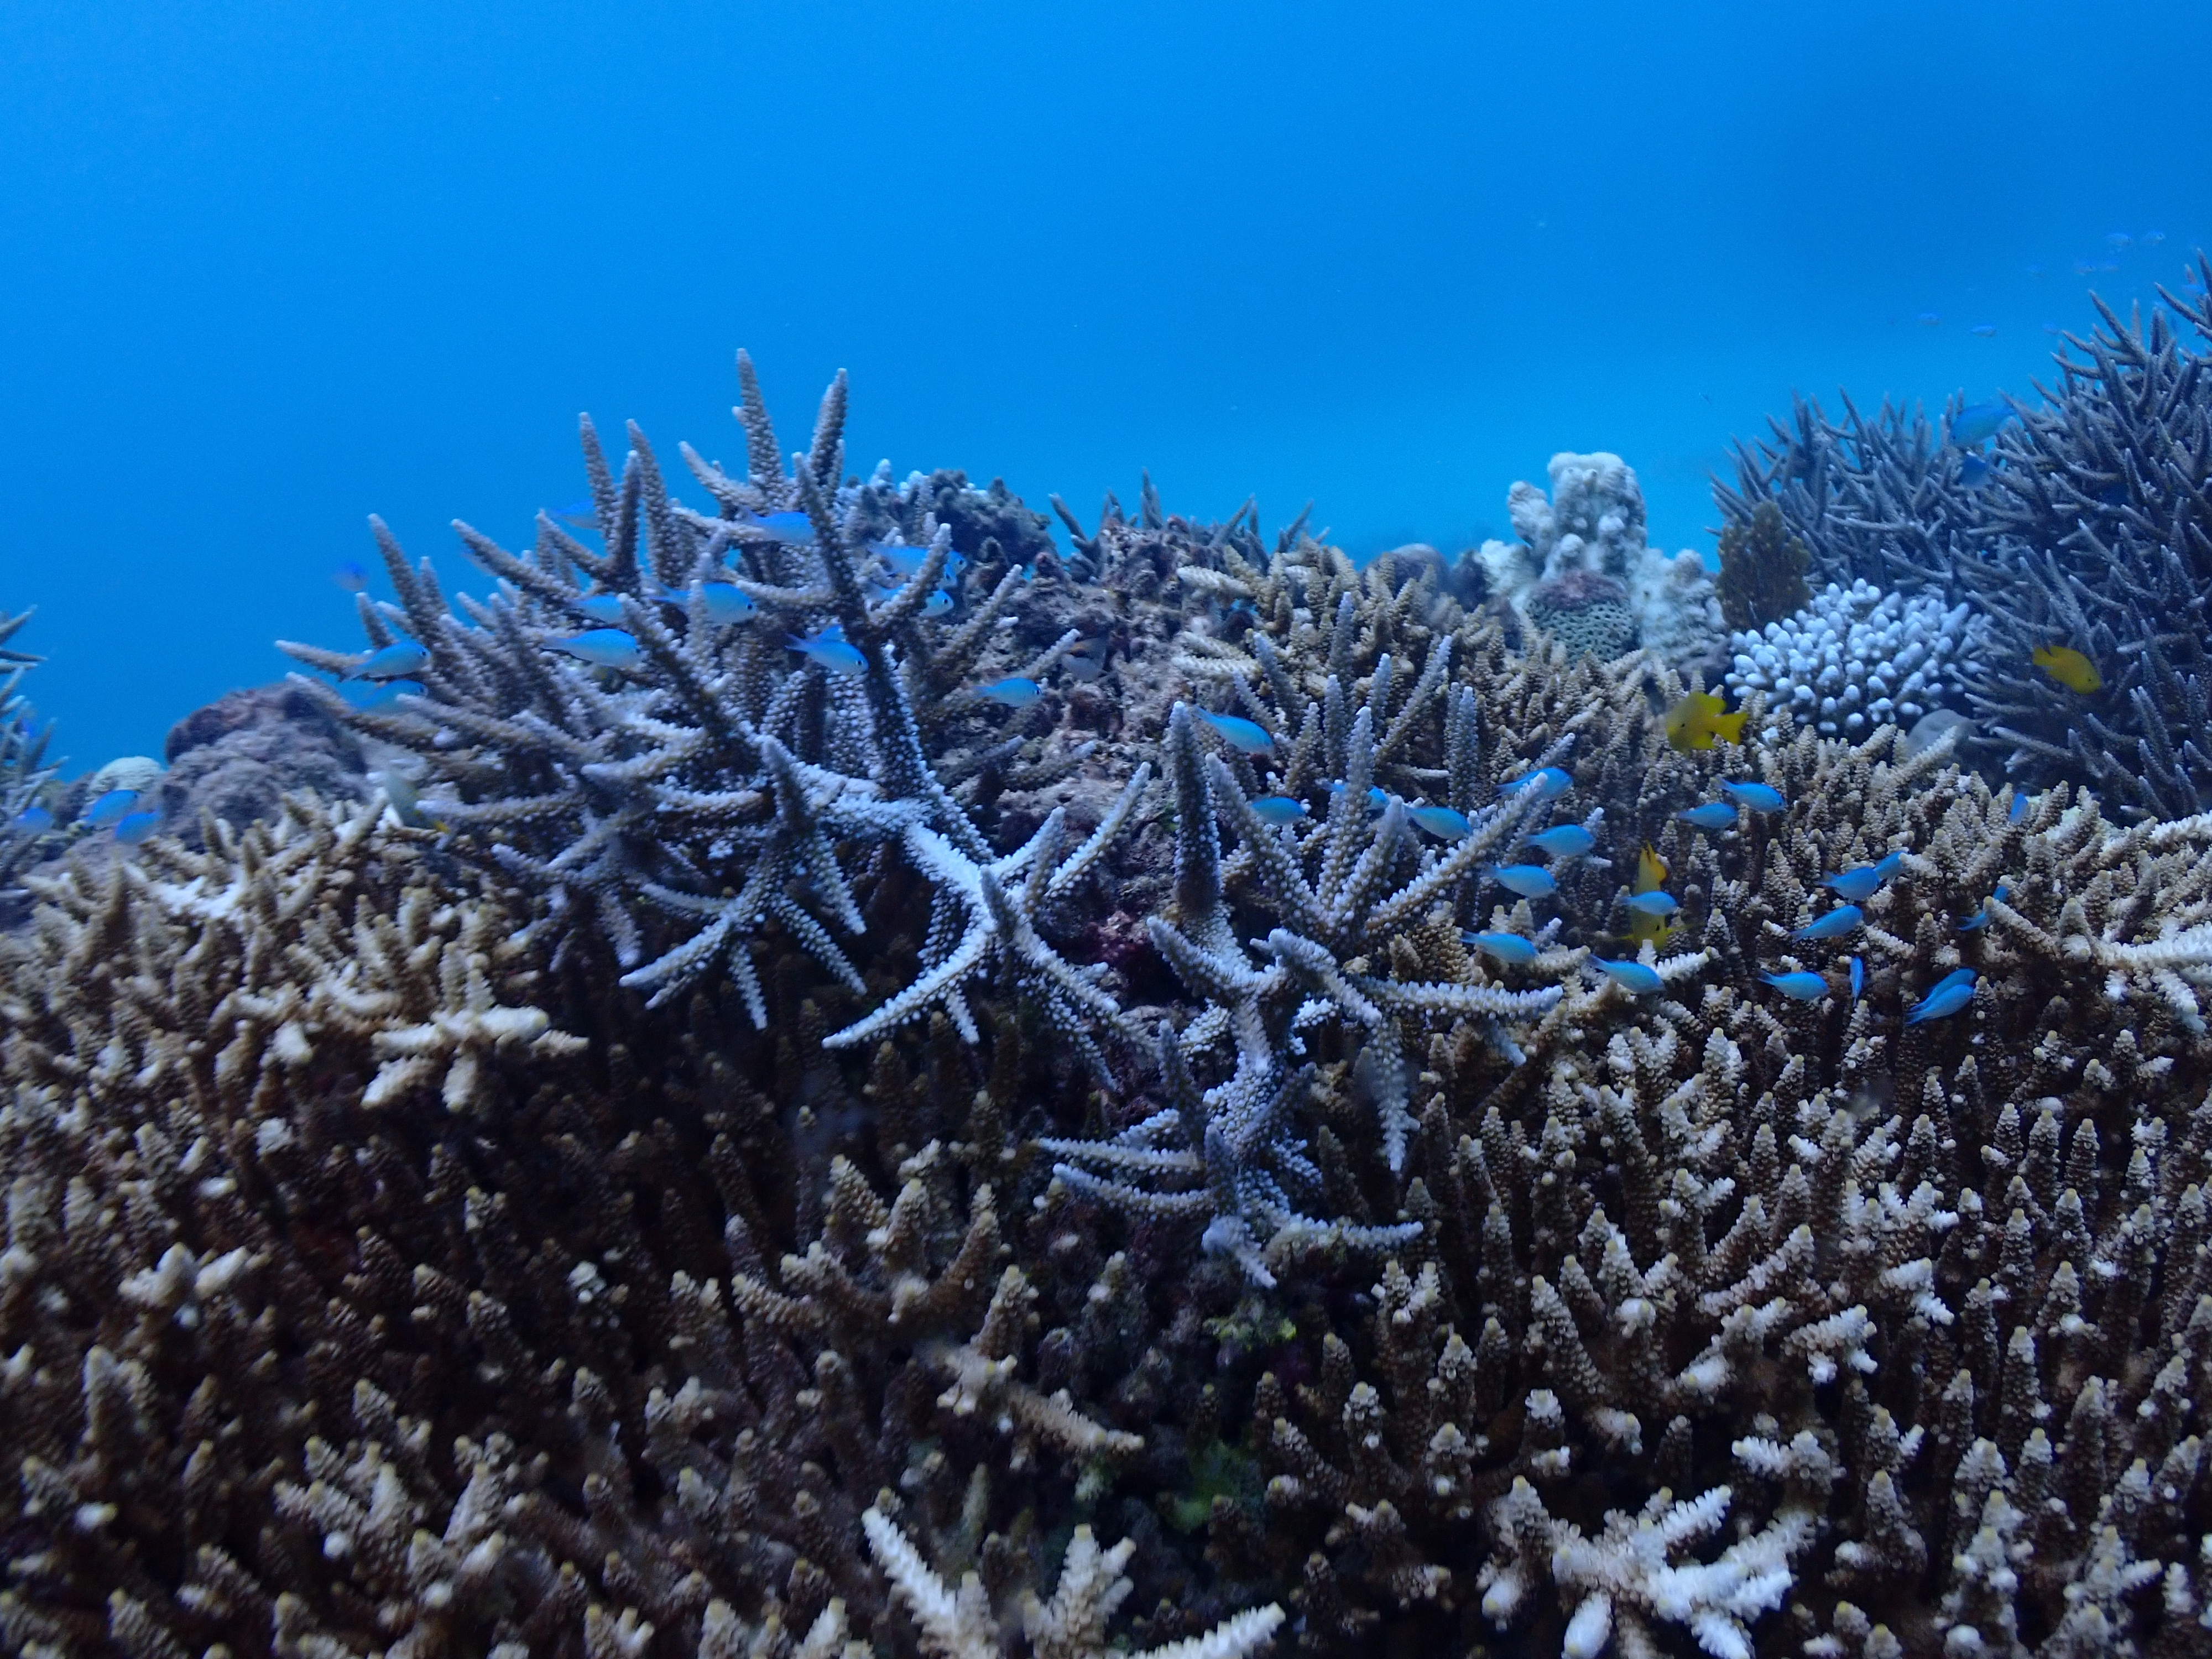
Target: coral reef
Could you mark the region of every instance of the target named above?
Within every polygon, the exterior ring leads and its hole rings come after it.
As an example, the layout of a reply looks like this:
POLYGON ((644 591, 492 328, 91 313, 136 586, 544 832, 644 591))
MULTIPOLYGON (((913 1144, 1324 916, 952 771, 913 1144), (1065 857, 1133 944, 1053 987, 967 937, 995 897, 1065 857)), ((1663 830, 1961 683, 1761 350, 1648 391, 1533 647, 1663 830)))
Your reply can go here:
POLYGON ((200 846, 202 815, 211 816, 234 829, 278 817, 285 794, 307 792, 331 803, 360 798, 367 793, 368 763, 359 739, 308 693, 295 685, 280 684, 236 690, 176 722, 167 737, 158 802, 165 826, 191 845, 200 846))
POLYGON ((2086 782, 2135 815, 2178 817, 2212 809, 2212 757, 2199 736, 2212 720, 2207 700, 2212 572, 2212 304, 2202 287, 2126 322, 2099 301, 2100 325, 2087 336, 2069 335, 2039 405, 2020 401, 1986 453, 1944 442, 1923 414, 1887 405, 1869 419, 1845 398, 1840 423, 1803 400, 1766 441, 1740 446, 1734 487, 1716 483, 1716 495, 1730 522, 1748 525, 1760 503, 1771 501, 1811 552, 1817 580, 1941 594, 1947 604, 1969 600, 1990 619, 1990 643, 1967 689, 1968 705, 2006 748, 2006 767, 2026 782, 2086 782), (2087 654, 2105 683, 2093 694, 2064 690, 2033 664, 2035 650, 2064 645, 2087 654))
POLYGON ((1966 603, 1948 606, 1934 593, 1883 592, 1861 579, 1845 586, 1832 582, 1803 609, 1778 622, 1731 635, 1734 664, 1724 682, 1738 696, 1755 690, 1827 737, 1860 738, 1887 723, 1911 727, 1935 708, 1955 706, 1962 684, 1977 677, 1986 626, 1966 603))
POLYGON ((500 590, 449 612, 433 574, 387 551, 399 604, 362 610, 374 648, 418 641, 422 690, 343 718, 404 754, 376 802, 289 801, 276 817, 33 879, 34 926, 0 942, 0 1435, 7 1643, 46 1654, 801 1656, 1253 1652, 1847 1656, 2186 1654, 2212 1629, 2211 1533, 2212 817, 2126 823, 2070 786, 2025 798, 1886 725, 1850 744, 1798 723, 1766 743, 1674 750, 1658 713, 1685 690, 1668 663, 1516 648, 1423 556, 1353 562, 1303 533, 1109 507, 1068 559, 987 541, 958 568, 934 496, 842 471, 836 387, 811 451, 786 473, 747 376, 748 479, 696 465, 716 517, 665 494, 636 435, 619 485, 587 438, 605 550, 545 526, 527 559, 470 538, 500 590), (1723 782, 1763 784, 1778 804, 1693 830, 1723 782), (1675 909, 1660 927, 1626 902, 1646 868, 1675 909), (725 574, 756 613, 717 622, 706 586, 725 574), (611 611, 635 649, 570 652, 611 611))
POLYGON ((1694 552, 1669 556, 1646 544, 1644 504, 1634 472, 1617 455, 1562 453, 1550 461, 1551 497, 1532 483, 1516 483, 1509 495, 1509 512, 1519 543, 1485 542, 1479 554, 1490 592, 1525 620, 1559 640, 1570 652, 1608 659, 1640 645, 1683 673, 1718 665, 1725 629, 1712 580, 1694 552))

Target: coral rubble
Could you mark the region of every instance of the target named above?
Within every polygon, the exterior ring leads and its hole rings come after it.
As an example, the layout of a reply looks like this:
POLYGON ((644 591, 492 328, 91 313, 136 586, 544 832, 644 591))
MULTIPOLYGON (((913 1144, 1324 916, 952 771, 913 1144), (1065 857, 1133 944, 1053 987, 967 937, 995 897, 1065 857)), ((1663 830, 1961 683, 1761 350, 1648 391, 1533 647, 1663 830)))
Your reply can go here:
MULTIPOLYGON (((0 1266, 1 1633, 36 1655, 946 1656, 1395 1652, 1849 1656, 2187 1654, 2212 1632, 2212 817, 2122 822, 2069 784, 2021 796, 1886 723, 1847 743, 1747 697, 1756 744, 1675 750, 1659 714, 1685 690, 1675 659, 1516 648, 1424 557, 1353 562, 1304 533, 1108 507, 1063 559, 998 491, 982 527, 951 528, 961 486, 843 474, 841 381, 810 447, 787 472, 746 376, 747 478, 696 463, 711 514, 669 496, 639 435, 617 477, 586 434, 603 547, 545 525, 526 558, 464 534, 499 589, 451 611, 432 572, 386 550, 399 604, 362 610, 372 647, 421 644, 418 684, 343 717, 396 751, 378 801, 288 799, 277 817, 33 878, 34 924, 0 948, 0 1157, 10 1180, 0 1266), (1771 811, 1685 821, 1728 782, 1773 791, 1771 811), (614 618, 633 650, 577 639, 614 618)), ((299 647, 303 663, 345 674, 360 657, 299 647)))

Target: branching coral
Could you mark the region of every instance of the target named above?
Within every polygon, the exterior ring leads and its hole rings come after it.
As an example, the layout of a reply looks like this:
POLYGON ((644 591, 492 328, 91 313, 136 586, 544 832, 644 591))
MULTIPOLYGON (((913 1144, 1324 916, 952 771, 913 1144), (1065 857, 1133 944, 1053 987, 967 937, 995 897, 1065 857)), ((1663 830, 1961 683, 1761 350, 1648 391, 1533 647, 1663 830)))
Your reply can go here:
POLYGON ((1934 708, 1959 697, 1960 681, 1978 676, 1986 625, 1965 603, 1948 607, 1934 594, 1883 593, 1862 580, 1847 587, 1832 582, 1802 610, 1757 630, 1734 634, 1735 667, 1725 676, 1729 688, 1740 695, 1756 690, 1827 737, 1863 738, 1886 723, 1911 728, 1934 708))
MULTIPOLYGON (((1036 1659, 1107 1659, 1121 1652, 1105 1647, 1104 1628, 1133 1586, 1122 1573, 1134 1547, 1127 1540, 1102 1553, 1088 1526, 1079 1526, 1069 1543, 1054 1595, 1048 1603, 1030 1595, 1023 1608, 1023 1630, 1036 1659)), ((925 1651, 937 1659, 1000 1659, 1006 1645, 975 1574, 967 1576, 957 1594, 927 1565, 896 1522, 875 1508, 862 1517, 871 1550, 921 1626, 925 1651)), ((1146 1650, 1135 1659, 1240 1659, 1259 1649, 1284 1620, 1281 1607, 1272 1605, 1238 1614, 1205 1635, 1146 1650)))
POLYGON ((2212 622, 2204 611, 2212 559, 2212 380, 2203 342, 2212 339, 2212 305, 2202 287, 2130 322, 2099 302, 2100 327, 2068 340, 2039 405, 2014 403, 2018 418, 1998 433, 1987 458, 1943 442, 1924 416, 1886 405, 1869 420, 1846 400, 1840 424, 1804 402, 1768 441, 1740 447, 1735 485, 1715 487, 1724 513, 1739 525, 1770 500, 1811 550, 1819 577, 1970 600, 1990 617, 1990 643, 1967 688, 1972 708, 2010 748, 2007 765, 2029 782, 2063 778, 2090 784, 2137 814, 2180 816, 2212 808, 2212 763, 2197 737, 2212 718, 2205 689, 2212 622), (2063 688, 2034 664, 2034 652, 2052 645, 2085 653, 2104 683, 2092 693, 2063 688))
POLYGON ((45 758, 52 728, 36 726, 30 705, 20 690, 25 672, 40 659, 9 647, 6 643, 29 621, 29 611, 12 617, 0 612, 0 915, 21 896, 14 888, 15 873, 33 859, 46 834, 37 811, 56 770, 45 758))
MULTIPOLYGON (((665 1000, 719 966, 727 969, 757 1027, 769 1017, 752 961, 763 928, 775 923, 858 996, 867 989, 844 944, 866 929, 852 884, 878 848, 902 842, 945 890, 939 913, 997 917, 989 887, 1006 874, 944 780, 959 771, 957 745, 993 705, 951 694, 995 645, 994 626, 1020 576, 1009 569, 963 618, 933 619, 933 599, 956 556, 930 480, 843 482, 844 381, 826 394, 812 442, 785 473, 750 364, 740 356, 749 471, 740 481, 684 449, 718 514, 692 513, 668 495, 653 453, 635 427, 618 486, 587 420, 582 435, 604 551, 594 553, 541 514, 537 549, 520 558, 459 525, 471 557, 500 583, 483 604, 463 598, 454 617, 428 563, 413 569, 380 524, 376 533, 399 601, 360 611, 373 647, 412 640, 420 692, 349 718, 374 736, 415 750, 422 769, 409 787, 471 854, 492 860, 550 896, 556 924, 589 915, 628 971, 622 982, 665 1000), (786 641, 804 638, 808 659, 794 668, 786 641), (870 597, 869 572, 891 574, 870 597)), ((1111 1014, 1106 1000, 1028 931, 1008 953, 1051 981, 1044 1004, 1055 1018, 1111 1014)), ((288 646, 307 665, 343 675, 359 665, 339 653, 288 646)), ((952 989, 982 946, 963 935, 952 989)), ((1042 746, 1018 732, 993 765, 1042 746)))

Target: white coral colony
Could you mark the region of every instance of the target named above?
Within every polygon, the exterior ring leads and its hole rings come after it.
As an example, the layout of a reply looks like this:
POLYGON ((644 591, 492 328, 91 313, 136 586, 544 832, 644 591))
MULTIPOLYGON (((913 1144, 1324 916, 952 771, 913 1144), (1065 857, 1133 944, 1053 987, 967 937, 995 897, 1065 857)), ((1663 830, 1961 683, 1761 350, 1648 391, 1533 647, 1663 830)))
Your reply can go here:
POLYGON ((1725 677, 1729 689, 1738 695, 1763 690, 1770 709, 1785 709, 1827 737, 1857 739, 1886 723, 1910 727, 1936 707, 1958 699, 1985 642, 1987 625, 1965 602, 1947 606, 1939 594, 1883 592, 1861 579, 1847 586, 1832 582, 1803 609, 1759 630, 1742 630, 1729 636, 1734 665, 1725 677))

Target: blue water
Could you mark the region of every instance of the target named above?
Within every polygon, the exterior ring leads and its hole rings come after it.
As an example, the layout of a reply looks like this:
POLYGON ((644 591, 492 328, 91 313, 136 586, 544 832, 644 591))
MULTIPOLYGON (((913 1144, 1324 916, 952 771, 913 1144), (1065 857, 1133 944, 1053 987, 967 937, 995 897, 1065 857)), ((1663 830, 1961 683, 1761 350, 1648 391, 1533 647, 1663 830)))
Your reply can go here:
POLYGON ((2212 161, 2200 114, 2212 9, 2130 3, 1586 5, 1066 3, 309 3, 111 5, 9 0, 0 30, 0 610, 40 609, 21 642, 51 657, 32 682, 76 769, 159 747, 170 721, 230 687, 279 676, 278 635, 351 647, 358 635, 331 571, 367 554, 369 511, 456 574, 449 520, 523 542, 535 507, 580 496, 574 413, 738 460, 732 349, 754 351, 790 448, 835 368, 854 374, 853 459, 1003 476, 1036 504, 1057 489, 1090 521, 1107 486, 1131 499, 1147 465, 1171 509, 1220 517, 1255 492, 1270 526, 1304 502, 1353 550, 1504 532, 1505 490, 1562 448, 1618 450, 1642 475, 1656 542, 1709 547, 1706 472, 1796 389, 1924 398, 2027 390, 2048 362, 2045 322, 2086 328, 2091 286, 2125 304, 2212 236, 2212 161))

